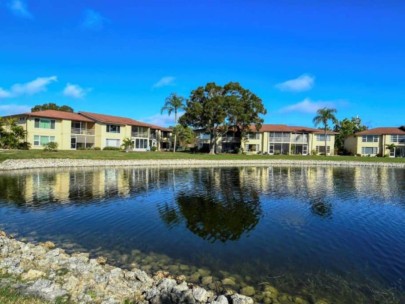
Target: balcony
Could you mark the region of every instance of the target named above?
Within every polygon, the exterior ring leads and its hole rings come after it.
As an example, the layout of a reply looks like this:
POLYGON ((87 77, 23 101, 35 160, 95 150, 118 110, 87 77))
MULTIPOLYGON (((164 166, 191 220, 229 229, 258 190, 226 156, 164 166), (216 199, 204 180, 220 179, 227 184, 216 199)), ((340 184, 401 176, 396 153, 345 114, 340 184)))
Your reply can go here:
POLYGON ((90 129, 76 128, 71 128, 71 132, 72 134, 83 135, 94 135, 95 133, 94 129, 90 129))
POLYGON ((147 132, 132 132, 131 135, 132 137, 143 138, 147 138, 149 137, 149 133, 147 132))

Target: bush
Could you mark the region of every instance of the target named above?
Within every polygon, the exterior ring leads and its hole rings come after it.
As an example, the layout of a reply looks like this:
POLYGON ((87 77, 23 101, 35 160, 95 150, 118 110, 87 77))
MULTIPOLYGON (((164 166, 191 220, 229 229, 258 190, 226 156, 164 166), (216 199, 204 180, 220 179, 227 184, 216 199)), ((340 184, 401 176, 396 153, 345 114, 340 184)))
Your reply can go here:
POLYGON ((154 152, 157 151, 157 147, 156 146, 152 146, 150 149, 150 151, 154 152))
POLYGON ((118 151, 122 149, 120 147, 116 147, 106 146, 108 147, 104 147, 103 150, 111 150, 118 151))
POLYGON ((93 150, 97 150, 98 151, 102 149, 99 147, 94 147, 93 150))
POLYGON ((44 145, 44 151, 52 152, 56 152, 58 147, 58 143, 54 142, 50 142, 44 145))
POLYGON ((28 142, 22 142, 18 144, 18 149, 23 150, 29 150, 31 148, 31 144, 28 142))

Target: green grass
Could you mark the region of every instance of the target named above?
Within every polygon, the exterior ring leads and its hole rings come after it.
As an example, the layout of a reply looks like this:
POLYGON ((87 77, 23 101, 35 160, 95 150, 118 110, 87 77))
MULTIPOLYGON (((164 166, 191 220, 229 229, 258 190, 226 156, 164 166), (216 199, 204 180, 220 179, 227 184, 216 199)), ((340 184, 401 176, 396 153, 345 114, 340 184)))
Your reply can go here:
POLYGON ((383 162, 405 163, 405 158, 366 157, 340 156, 295 156, 291 155, 287 156, 283 155, 272 156, 268 155, 251 155, 223 154, 213 155, 198 153, 194 154, 185 152, 131 152, 127 153, 119 151, 96 151, 92 150, 70 151, 47 152, 42 150, 16 150, 4 151, 0 151, 0 162, 9 159, 33 159, 46 158, 75 159, 113 160, 143 160, 166 159, 191 159, 214 160, 257 160, 274 159, 297 160, 316 160, 339 161, 383 162))

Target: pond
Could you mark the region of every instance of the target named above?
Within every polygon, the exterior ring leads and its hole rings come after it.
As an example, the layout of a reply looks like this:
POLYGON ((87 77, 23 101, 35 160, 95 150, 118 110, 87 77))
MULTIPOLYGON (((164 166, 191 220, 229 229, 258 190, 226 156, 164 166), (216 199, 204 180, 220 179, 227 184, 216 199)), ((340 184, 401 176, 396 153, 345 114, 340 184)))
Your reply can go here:
POLYGON ((405 303, 405 170, 392 168, 279 167, 264 167, 200 168, 115 168, 19 171, 0 174, 0 229, 16 234, 17 238, 36 242, 50 240, 69 251, 86 251, 95 256, 101 255, 107 257, 110 263, 123 267, 139 267, 150 273, 160 270, 165 270, 176 276, 185 275, 187 280, 217 291, 232 290, 239 291, 246 286, 254 287, 256 302, 264 301, 263 291, 270 285, 275 287, 286 302, 296 296, 311 302, 321 299, 334 303, 405 303))

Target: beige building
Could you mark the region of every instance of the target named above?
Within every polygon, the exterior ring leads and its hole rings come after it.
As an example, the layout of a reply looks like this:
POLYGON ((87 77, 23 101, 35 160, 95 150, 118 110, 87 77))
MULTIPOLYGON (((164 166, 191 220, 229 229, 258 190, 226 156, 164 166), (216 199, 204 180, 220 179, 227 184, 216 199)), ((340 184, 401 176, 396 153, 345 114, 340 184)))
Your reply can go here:
POLYGON ((400 127, 384 127, 371 129, 356 133, 345 140, 344 146, 347 151, 354 155, 363 156, 380 156, 401 157, 405 157, 405 125, 400 127))
POLYGON ((30 143, 32 149, 43 149, 44 145, 50 142, 54 142, 58 143, 58 148, 62 150, 69 150, 112 147, 121 147, 124 139, 130 138, 134 145, 133 151, 146 151, 154 147, 158 150, 170 148, 170 142, 171 130, 161 127, 145 123, 128 118, 87 112, 72 113, 68 112, 52 110, 45 110, 43 111, 13 115, 19 125, 23 127, 27 132, 26 141, 30 143))
MULTIPOLYGON (((272 155, 285 154, 305 155, 312 154, 325 154, 325 136, 323 130, 305 127, 270 124, 264 124, 259 131, 253 131, 247 134, 245 138, 241 139, 237 133, 229 132, 223 136, 218 138, 217 145, 217 152, 234 152, 242 146, 244 152, 255 154, 260 153, 264 153, 272 155)), ((328 131, 326 135, 327 147, 327 155, 334 155, 335 136, 337 132, 328 131)), ((197 132, 199 149, 208 149, 210 135, 200 131, 201 132, 197 132)))

